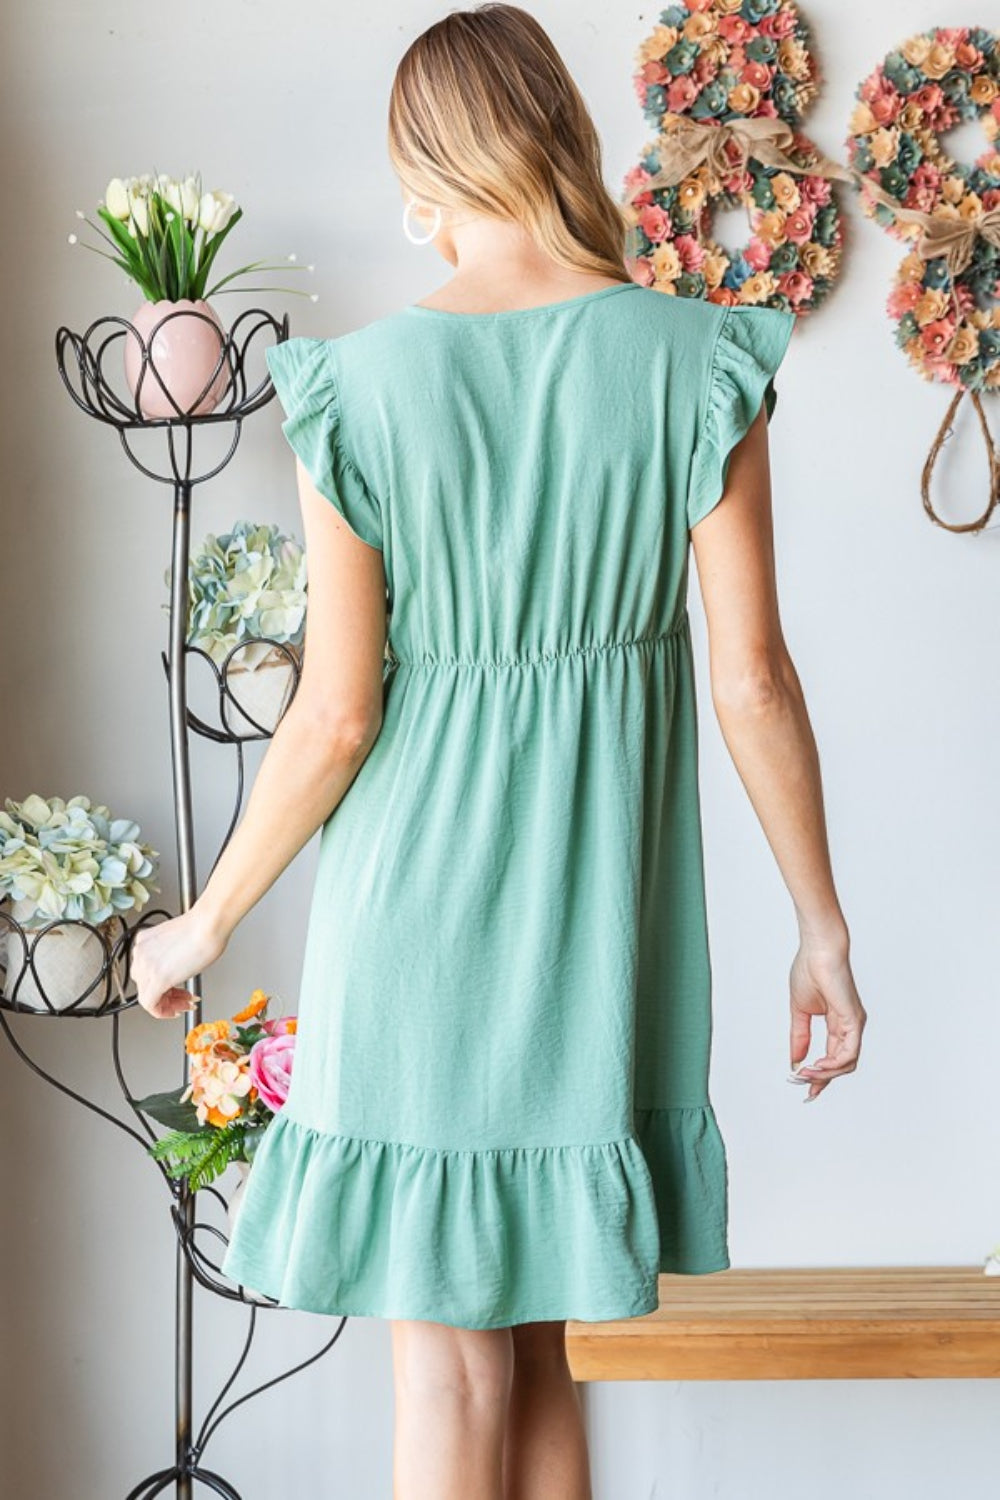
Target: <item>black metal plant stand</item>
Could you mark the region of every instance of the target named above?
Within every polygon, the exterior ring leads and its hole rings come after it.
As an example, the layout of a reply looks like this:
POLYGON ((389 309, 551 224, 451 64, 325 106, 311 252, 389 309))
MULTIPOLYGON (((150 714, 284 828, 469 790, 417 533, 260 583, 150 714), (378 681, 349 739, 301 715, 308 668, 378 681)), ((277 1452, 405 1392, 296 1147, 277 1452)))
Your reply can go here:
MULTIPOLYGON (((171 913, 151 909, 130 925, 118 916, 96 927, 80 920, 57 920, 27 931, 0 903, 0 1025, 15 1053, 42 1079, 123 1131, 153 1162, 171 1196, 171 1216, 177 1238, 175 1297, 175 1454, 173 1463, 147 1476, 131 1489, 126 1500, 150 1500, 174 1487, 177 1500, 192 1500, 196 1483, 229 1500, 242 1500, 234 1486, 201 1464, 207 1444, 222 1421, 239 1406, 322 1358, 339 1338, 348 1319, 341 1317, 333 1335, 313 1356, 226 1403, 253 1347, 259 1310, 277 1308, 278 1303, 227 1281, 203 1242, 225 1246, 227 1235, 215 1224, 197 1217, 196 1200, 199 1196, 226 1208, 226 1198, 213 1186, 196 1193, 147 1153, 156 1135, 129 1088, 122 1061, 121 1020, 138 1002, 130 990, 130 959, 135 935, 142 927, 171 913), (135 1123, 129 1123, 51 1075, 27 1054, 9 1020, 13 1014, 108 1019, 115 1079, 135 1123), (248 1307, 247 1332, 238 1359, 195 1432, 193 1412, 194 1285, 248 1307), (90 982, 76 995, 47 993, 42 960, 66 927, 87 928, 100 955, 90 982), (23 998, 29 981, 33 1000, 23 998)), ((244 419, 273 399, 274 389, 267 372, 254 387, 248 383, 248 357, 259 334, 271 332, 279 343, 288 337, 288 315, 279 321, 260 309, 241 313, 220 340, 219 360, 201 393, 182 412, 154 365, 152 349, 128 320, 111 316, 98 319, 80 336, 63 327, 56 333, 56 355, 61 378, 79 409, 117 430, 129 459, 149 479, 172 486, 174 495, 169 650, 162 658, 168 686, 174 806, 181 910, 188 911, 197 897, 189 742, 190 732, 233 748, 236 762, 236 794, 232 816, 216 860, 224 850, 239 820, 245 789, 244 743, 268 738, 275 725, 262 724, 241 707, 230 676, 246 643, 232 649, 221 666, 187 642, 191 504, 194 488, 222 471, 237 449, 244 419), (188 705, 187 656, 201 656, 213 673, 220 721, 214 726, 192 712, 188 705), (195 429, 230 425, 229 445, 221 460, 199 472, 194 462, 195 429), (162 430, 167 453, 161 470, 139 459, 131 444, 135 432, 162 430), (124 339, 138 339, 142 365, 134 396, 123 385, 124 339), (151 418, 142 413, 143 393, 155 384, 169 401, 175 415, 151 418), (212 411, 197 413, 218 380, 226 385, 212 411)), ((301 673, 299 656, 281 642, 264 643, 289 658, 292 697, 301 673)), ((170 313, 158 326, 176 317, 209 317, 185 310, 170 313)), ((192 977, 188 987, 202 999, 201 975, 192 977)), ((184 1040, 196 1022, 194 1012, 184 1015, 184 1040)), ((187 1049, 182 1060, 184 1087, 190 1079, 187 1049)))

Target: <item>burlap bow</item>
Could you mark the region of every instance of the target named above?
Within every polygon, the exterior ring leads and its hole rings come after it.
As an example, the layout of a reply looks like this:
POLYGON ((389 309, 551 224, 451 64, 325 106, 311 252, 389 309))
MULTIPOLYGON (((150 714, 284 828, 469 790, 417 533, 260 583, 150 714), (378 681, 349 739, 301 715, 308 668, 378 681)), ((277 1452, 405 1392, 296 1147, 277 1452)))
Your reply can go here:
POLYGON ((782 118, 768 116, 732 119, 724 122, 694 120, 690 116, 668 116, 669 128, 662 133, 657 148, 661 167, 652 177, 636 185, 631 196, 660 187, 676 185, 704 163, 718 179, 744 169, 750 157, 769 167, 782 168, 796 174, 819 175, 851 182, 852 175, 838 163, 820 155, 806 165, 787 155, 787 148, 794 143, 794 131, 782 118))
POLYGON ((925 259, 943 258, 953 279, 968 265, 974 252, 976 240, 979 236, 1000 250, 1000 204, 988 210, 982 210, 967 218, 920 211, 900 204, 876 182, 862 174, 855 174, 862 190, 889 209, 899 221, 921 225, 922 233, 912 247, 925 259))

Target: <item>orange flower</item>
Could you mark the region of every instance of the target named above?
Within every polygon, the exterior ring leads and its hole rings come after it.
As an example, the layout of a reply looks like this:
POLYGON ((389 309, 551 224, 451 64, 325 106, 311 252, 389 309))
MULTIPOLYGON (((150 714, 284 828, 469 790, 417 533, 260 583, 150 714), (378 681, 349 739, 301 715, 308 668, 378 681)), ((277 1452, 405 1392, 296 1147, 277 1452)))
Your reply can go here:
POLYGON ((216 1041, 221 1041, 229 1036, 229 1022, 225 1020, 203 1022, 190 1030, 185 1042, 185 1049, 189 1054, 209 1047, 216 1041))
POLYGON ((231 1019, 238 1023, 251 1019, 260 1013, 267 1005, 269 998, 265 991, 258 988, 253 991, 248 1005, 240 1012, 231 1019))
POLYGON ((226 1040, 220 1040, 212 1045, 211 1049, 212 1057, 220 1061, 239 1061, 244 1054, 242 1050, 235 1047, 226 1040))

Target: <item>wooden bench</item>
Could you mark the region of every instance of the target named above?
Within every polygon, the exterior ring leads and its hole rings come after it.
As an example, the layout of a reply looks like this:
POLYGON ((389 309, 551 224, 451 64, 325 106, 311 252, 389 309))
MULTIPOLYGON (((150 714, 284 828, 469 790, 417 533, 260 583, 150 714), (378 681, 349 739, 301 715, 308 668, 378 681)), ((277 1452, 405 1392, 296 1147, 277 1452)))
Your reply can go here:
POLYGON ((661 1274, 658 1311, 629 1321, 567 1322, 567 1353, 575 1381, 919 1378, 994 1378, 1000 1376, 1000 1277, 987 1276, 980 1266, 887 1268, 735 1269, 702 1275, 661 1274))

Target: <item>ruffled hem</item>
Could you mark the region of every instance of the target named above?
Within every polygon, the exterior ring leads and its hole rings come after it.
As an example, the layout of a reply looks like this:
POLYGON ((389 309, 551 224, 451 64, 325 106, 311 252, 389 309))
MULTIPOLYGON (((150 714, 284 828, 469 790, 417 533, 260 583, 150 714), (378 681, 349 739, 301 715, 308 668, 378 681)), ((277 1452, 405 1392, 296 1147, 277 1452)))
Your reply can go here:
POLYGON ((688 527, 692 527, 712 510, 723 496, 731 451, 749 429, 764 402, 769 422, 777 400, 773 378, 785 353, 797 320, 796 315, 778 308, 734 304, 725 307, 717 332, 711 363, 706 413, 693 456, 687 507, 688 527))
POLYGON ((263 1293, 285 1307, 333 1315, 433 1320, 468 1329, 567 1318, 590 1322, 637 1317, 657 1309, 659 1269, 717 1269, 718 1238, 701 1248, 695 1224, 660 1251, 662 1229, 671 1212, 707 1220, 689 1197, 710 1182, 712 1133, 699 1117, 705 1112, 643 1112, 642 1123, 655 1172, 671 1184, 658 1205, 649 1163, 635 1134, 595 1145, 444 1150, 322 1132, 280 1111, 256 1152, 221 1271, 247 1290, 263 1293), (682 1165, 686 1150, 709 1144, 705 1170, 682 1165))
POLYGON ((728 1237, 728 1167, 724 1142, 711 1105, 663 1108, 638 1108, 635 1112, 636 1133, 654 1184, 659 1236, 659 1271, 673 1273, 704 1274, 729 1268, 728 1237))

